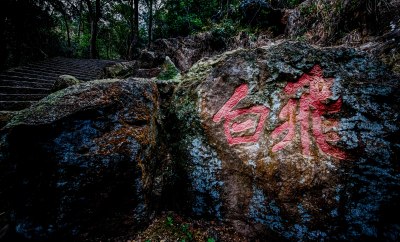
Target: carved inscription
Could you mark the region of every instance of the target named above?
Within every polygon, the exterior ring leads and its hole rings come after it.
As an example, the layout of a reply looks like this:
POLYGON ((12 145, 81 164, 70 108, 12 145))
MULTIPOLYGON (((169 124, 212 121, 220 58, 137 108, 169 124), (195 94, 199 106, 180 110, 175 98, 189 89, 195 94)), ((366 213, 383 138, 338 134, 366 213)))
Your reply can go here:
POLYGON ((310 156, 310 147, 312 140, 310 134, 315 141, 319 149, 326 154, 343 160, 346 156, 344 152, 337 148, 330 145, 328 142, 336 142, 341 138, 333 131, 323 133, 324 130, 333 130, 339 123, 333 119, 322 119, 323 115, 339 112, 342 105, 342 99, 340 98, 335 101, 328 100, 332 95, 331 88, 334 80, 330 78, 323 78, 321 66, 315 65, 309 74, 305 74, 296 82, 287 84, 284 90, 285 94, 292 95, 304 89, 299 101, 293 99, 289 99, 288 103, 283 107, 278 117, 286 122, 279 126, 271 133, 271 138, 275 139, 285 132, 287 132, 283 139, 272 147, 272 151, 275 152, 284 148, 293 141, 295 134, 296 124, 300 125, 300 134, 302 150, 303 155, 310 156))
MULTIPOLYGON (((338 125, 338 120, 324 118, 324 115, 339 112, 342 105, 342 99, 339 98, 335 101, 330 100, 332 96, 331 88, 334 80, 330 78, 323 78, 321 66, 315 65, 309 73, 301 76, 296 82, 288 83, 284 89, 285 95, 291 96, 300 92, 300 99, 290 98, 286 105, 280 110, 279 118, 285 122, 278 126, 271 134, 271 139, 281 139, 272 148, 272 152, 276 152, 285 148, 294 141, 296 134, 296 127, 299 127, 302 152, 303 156, 311 156, 310 146, 314 140, 317 147, 325 154, 341 159, 345 159, 347 154, 336 147, 332 146, 329 142, 335 142, 340 139, 338 135, 334 130, 338 125)), ((224 132, 229 145, 245 143, 257 142, 264 129, 264 125, 267 117, 270 111, 267 107, 260 105, 248 108, 234 109, 237 104, 248 95, 248 84, 243 84, 235 89, 234 93, 229 99, 213 117, 213 121, 217 123, 224 121, 224 132)))
POLYGON ((257 142, 263 129, 266 118, 269 113, 269 109, 264 106, 254 106, 250 108, 238 109, 234 110, 234 107, 243 99, 248 95, 248 84, 243 84, 235 89, 234 93, 231 97, 223 106, 214 116, 212 121, 219 123, 224 119, 224 132, 226 136, 227 140, 230 145, 253 142, 257 142))

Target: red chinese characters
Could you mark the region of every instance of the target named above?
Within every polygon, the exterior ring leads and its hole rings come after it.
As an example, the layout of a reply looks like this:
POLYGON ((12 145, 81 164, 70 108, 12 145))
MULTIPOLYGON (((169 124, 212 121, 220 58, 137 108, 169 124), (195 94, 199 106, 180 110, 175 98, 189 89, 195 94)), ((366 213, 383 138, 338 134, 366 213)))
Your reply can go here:
POLYGON ((284 90, 286 94, 290 95, 294 94, 303 88, 309 88, 309 93, 305 92, 301 95, 300 100, 290 99, 286 105, 282 109, 279 115, 279 118, 286 121, 275 129, 271 134, 271 138, 275 139, 287 131, 283 139, 272 147, 273 152, 279 151, 292 142, 295 136, 296 123, 300 124, 300 133, 302 152, 304 156, 310 156, 310 151, 311 139, 310 134, 312 135, 319 149, 326 154, 341 159, 346 159, 346 153, 330 145, 328 141, 334 142, 339 140, 339 136, 334 132, 322 132, 325 130, 330 130, 338 125, 338 121, 331 119, 322 120, 322 115, 338 112, 340 111, 342 104, 341 98, 328 104, 328 98, 332 96, 331 88, 334 80, 327 78, 323 78, 321 66, 315 65, 309 74, 305 74, 296 82, 287 84, 284 90))
POLYGON ((264 106, 254 106, 250 108, 240 109, 233 110, 236 105, 243 99, 248 95, 248 84, 243 84, 237 88, 236 88, 234 93, 231 97, 223 106, 213 117, 213 121, 217 123, 221 122, 224 118, 224 130, 228 143, 231 145, 243 143, 257 142, 263 129, 264 124, 267 116, 270 110, 264 106), (242 122, 238 120, 245 120, 242 122))
MULTIPOLYGON (((331 90, 333 83, 333 78, 323 78, 321 66, 315 65, 312 69, 309 74, 302 75, 296 82, 288 83, 284 89, 285 94, 291 96, 301 91, 300 99, 291 98, 279 113, 279 118, 285 122, 271 132, 271 139, 282 139, 272 147, 272 152, 276 152, 283 149, 295 140, 297 128, 299 125, 302 154, 309 157, 311 156, 311 147, 313 140, 319 150, 328 155, 340 159, 346 159, 346 154, 338 148, 331 145, 329 142, 337 142, 339 138, 338 134, 332 130, 338 126, 338 120, 323 118, 324 115, 339 112, 342 105, 342 98, 335 101, 328 101, 332 94, 331 90)), ((267 107, 261 105, 247 108, 233 110, 235 106, 248 95, 248 84, 243 84, 235 89, 234 93, 218 112, 213 116, 213 121, 218 123, 224 120, 224 132, 228 142, 231 145, 246 143, 257 142, 264 128, 265 121, 270 111, 267 107)))

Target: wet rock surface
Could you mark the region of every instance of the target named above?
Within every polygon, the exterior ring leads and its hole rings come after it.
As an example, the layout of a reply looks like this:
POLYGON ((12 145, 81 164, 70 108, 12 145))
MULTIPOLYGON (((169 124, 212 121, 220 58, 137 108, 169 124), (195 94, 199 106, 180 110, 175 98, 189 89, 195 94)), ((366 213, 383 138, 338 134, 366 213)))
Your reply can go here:
POLYGON ((399 240, 398 207, 400 182, 398 161, 399 143, 399 77, 392 74, 380 63, 355 50, 343 48, 317 48, 297 42, 281 42, 262 48, 251 50, 240 49, 199 62, 191 68, 175 92, 173 101, 178 139, 176 158, 187 175, 189 201, 186 205, 192 215, 230 221, 238 230, 250 237, 277 238, 284 240, 302 241, 378 239, 392 241, 399 240))
POLYGON ((145 225, 151 219, 152 209, 150 201, 153 184, 152 173, 155 167, 155 152, 157 132, 156 126, 158 111, 158 92, 155 82, 148 80, 125 79, 127 80, 104 80, 82 83, 52 94, 31 107, 17 114, 2 131, 1 136, 2 197, 1 203, 9 209, 11 221, 18 235, 26 239, 43 240, 99 240, 137 229, 145 225), (7 202, 3 204, 5 197, 7 202))

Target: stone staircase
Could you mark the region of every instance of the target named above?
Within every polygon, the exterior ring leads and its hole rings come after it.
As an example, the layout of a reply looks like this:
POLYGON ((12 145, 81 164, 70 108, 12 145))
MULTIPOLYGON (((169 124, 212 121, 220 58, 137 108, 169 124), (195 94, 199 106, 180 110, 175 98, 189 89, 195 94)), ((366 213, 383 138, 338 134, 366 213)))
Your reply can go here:
POLYGON ((103 73, 103 69, 107 66, 117 63, 117 61, 88 59, 75 59, 59 57, 58 57, 14 68, 4 72, 0 72, 0 111, 17 111, 28 107, 49 94, 52 87, 57 78, 61 75, 71 75, 82 81, 87 81, 96 79, 101 77, 103 73))

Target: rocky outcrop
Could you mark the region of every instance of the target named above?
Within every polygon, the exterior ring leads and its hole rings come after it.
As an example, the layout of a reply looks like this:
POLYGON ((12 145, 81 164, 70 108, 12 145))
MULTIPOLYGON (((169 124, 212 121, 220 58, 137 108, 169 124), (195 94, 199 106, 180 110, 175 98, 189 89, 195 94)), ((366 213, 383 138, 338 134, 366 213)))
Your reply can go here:
POLYGON ((129 62, 123 62, 117 63, 113 65, 108 66, 104 68, 104 77, 109 78, 124 78, 130 76, 132 76, 135 70, 138 69, 138 63, 135 61, 131 61, 129 62))
POLYGON ((146 78, 151 78, 156 77, 160 74, 161 70, 160 66, 162 65, 165 60, 166 56, 146 50, 142 50, 140 54, 139 59, 131 61, 117 63, 113 65, 104 68, 104 78, 125 78, 129 77, 146 78))
POLYGON ((50 95, 31 107, 17 114, 1 132, 1 155, 0 164, 2 169, 1 186, 2 196, 1 203, 6 199, 12 222, 15 226, 16 233, 28 239, 57 241, 100 240, 138 229, 150 220, 152 213, 151 199, 153 190, 158 190, 153 185, 156 162, 156 149, 158 110, 158 92, 155 82, 148 80, 125 79, 127 80, 104 80, 88 82, 73 86, 50 95))
POLYGON ((299 39, 311 43, 326 46, 339 45, 343 45, 355 47, 370 42, 382 42, 383 40, 376 37, 387 35, 389 32, 399 28, 400 24, 400 2, 396 0, 378 1, 352 1, 340 0, 328 1, 318 0, 316 1, 307 0, 298 2, 302 2, 292 9, 285 9, 284 19, 286 24, 285 31, 286 38, 299 39))
MULTIPOLYGON (((75 241, 126 240, 135 238, 135 232, 151 220, 154 211, 178 211, 185 216, 221 222, 222 227, 232 228, 249 240, 292 241, 396 241, 400 239, 397 205, 400 200, 399 154, 400 150, 399 77, 387 70, 381 63, 362 52, 346 48, 318 48, 302 43, 280 41, 260 48, 235 50, 197 62, 183 77, 170 59, 166 57, 157 79, 101 80, 74 85, 50 95, 28 109, 4 118, 10 120, 0 134, 0 207, 4 209, 12 223, 0 226, 29 239, 56 241, 75 241)), ((145 66, 151 69, 157 54, 148 52, 145 66)), ((190 229, 185 225, 185 237, 190 229)))
POLYGON ((6 111, 0 111, 0 129, 6 125, 12 118, 15 113, 16 112, 6 111))
POLYGON ((400 75, 400 20, 398 25, 393 25, 393 29, 389 32, 366 43, 365 43, 358 48, 369 53, 375 56, 379 57, 379 59, 383 62, 394 72, 400 75))
POLYGON ((73 76, 69 75, 62 75, 58 77, 58 78, 53 85, 51 91, 54 92, 61 90, 70 86, 72 86, 80 83, 82 81, 80 81, 73 76))
POLYGON ((176 90, 173 102, 176 116, 175 129, 178 142, 176 156, 187 176, 189 202, 187 206, 193 215, 229 221, 240 231, 250 237, 262 236, 267 240, 286 239, 292 241, 352 240, 368 239, 393 241, 400 239, 397 206, 400 196, 399 192, 400 178, 398 172, 399 130, 399 78, 390 73, 378 62, 352 49, 340 48, 317 49, 308 45, 295 42, 284 42, 252 50, 240 49, 202 61, 192 67, 176 90))
POLYGON ((159 39, 155 41, 152 45, 152 50, 160 55, 169 56, 176 66, 180 71, 185 72, 189 70, 192 66, 195 63, 204 57, 210 56, 216 53, 219 53, 227 49, 228 43, 224 40, 222 36, 217 36, 216 37, 217 33, 209 32, 198 34, 193 36, 173 38, 167 39, 159 39))
POLYGON ((177 68, 182 72, 186 72, 197 62, 201 59, 217 55, 229 50, 240 48, 252 48, 264 46, 272 42, 273 34, 268 31, 266 33, 255 36, 250 36, 248 32, 244 31, 240 32, 235 35, 233 29, 221 28, 217 28, 212 31, 197 34, 192 36, 163 39, 159 39, 152 43, 152 54, 146 54, 146 57, 140 57, 139 60, 146 59, 156 58, 149 63, 156 63, 163 64, 158 61, 163 57, 163 61, 168 56, 177 68))

